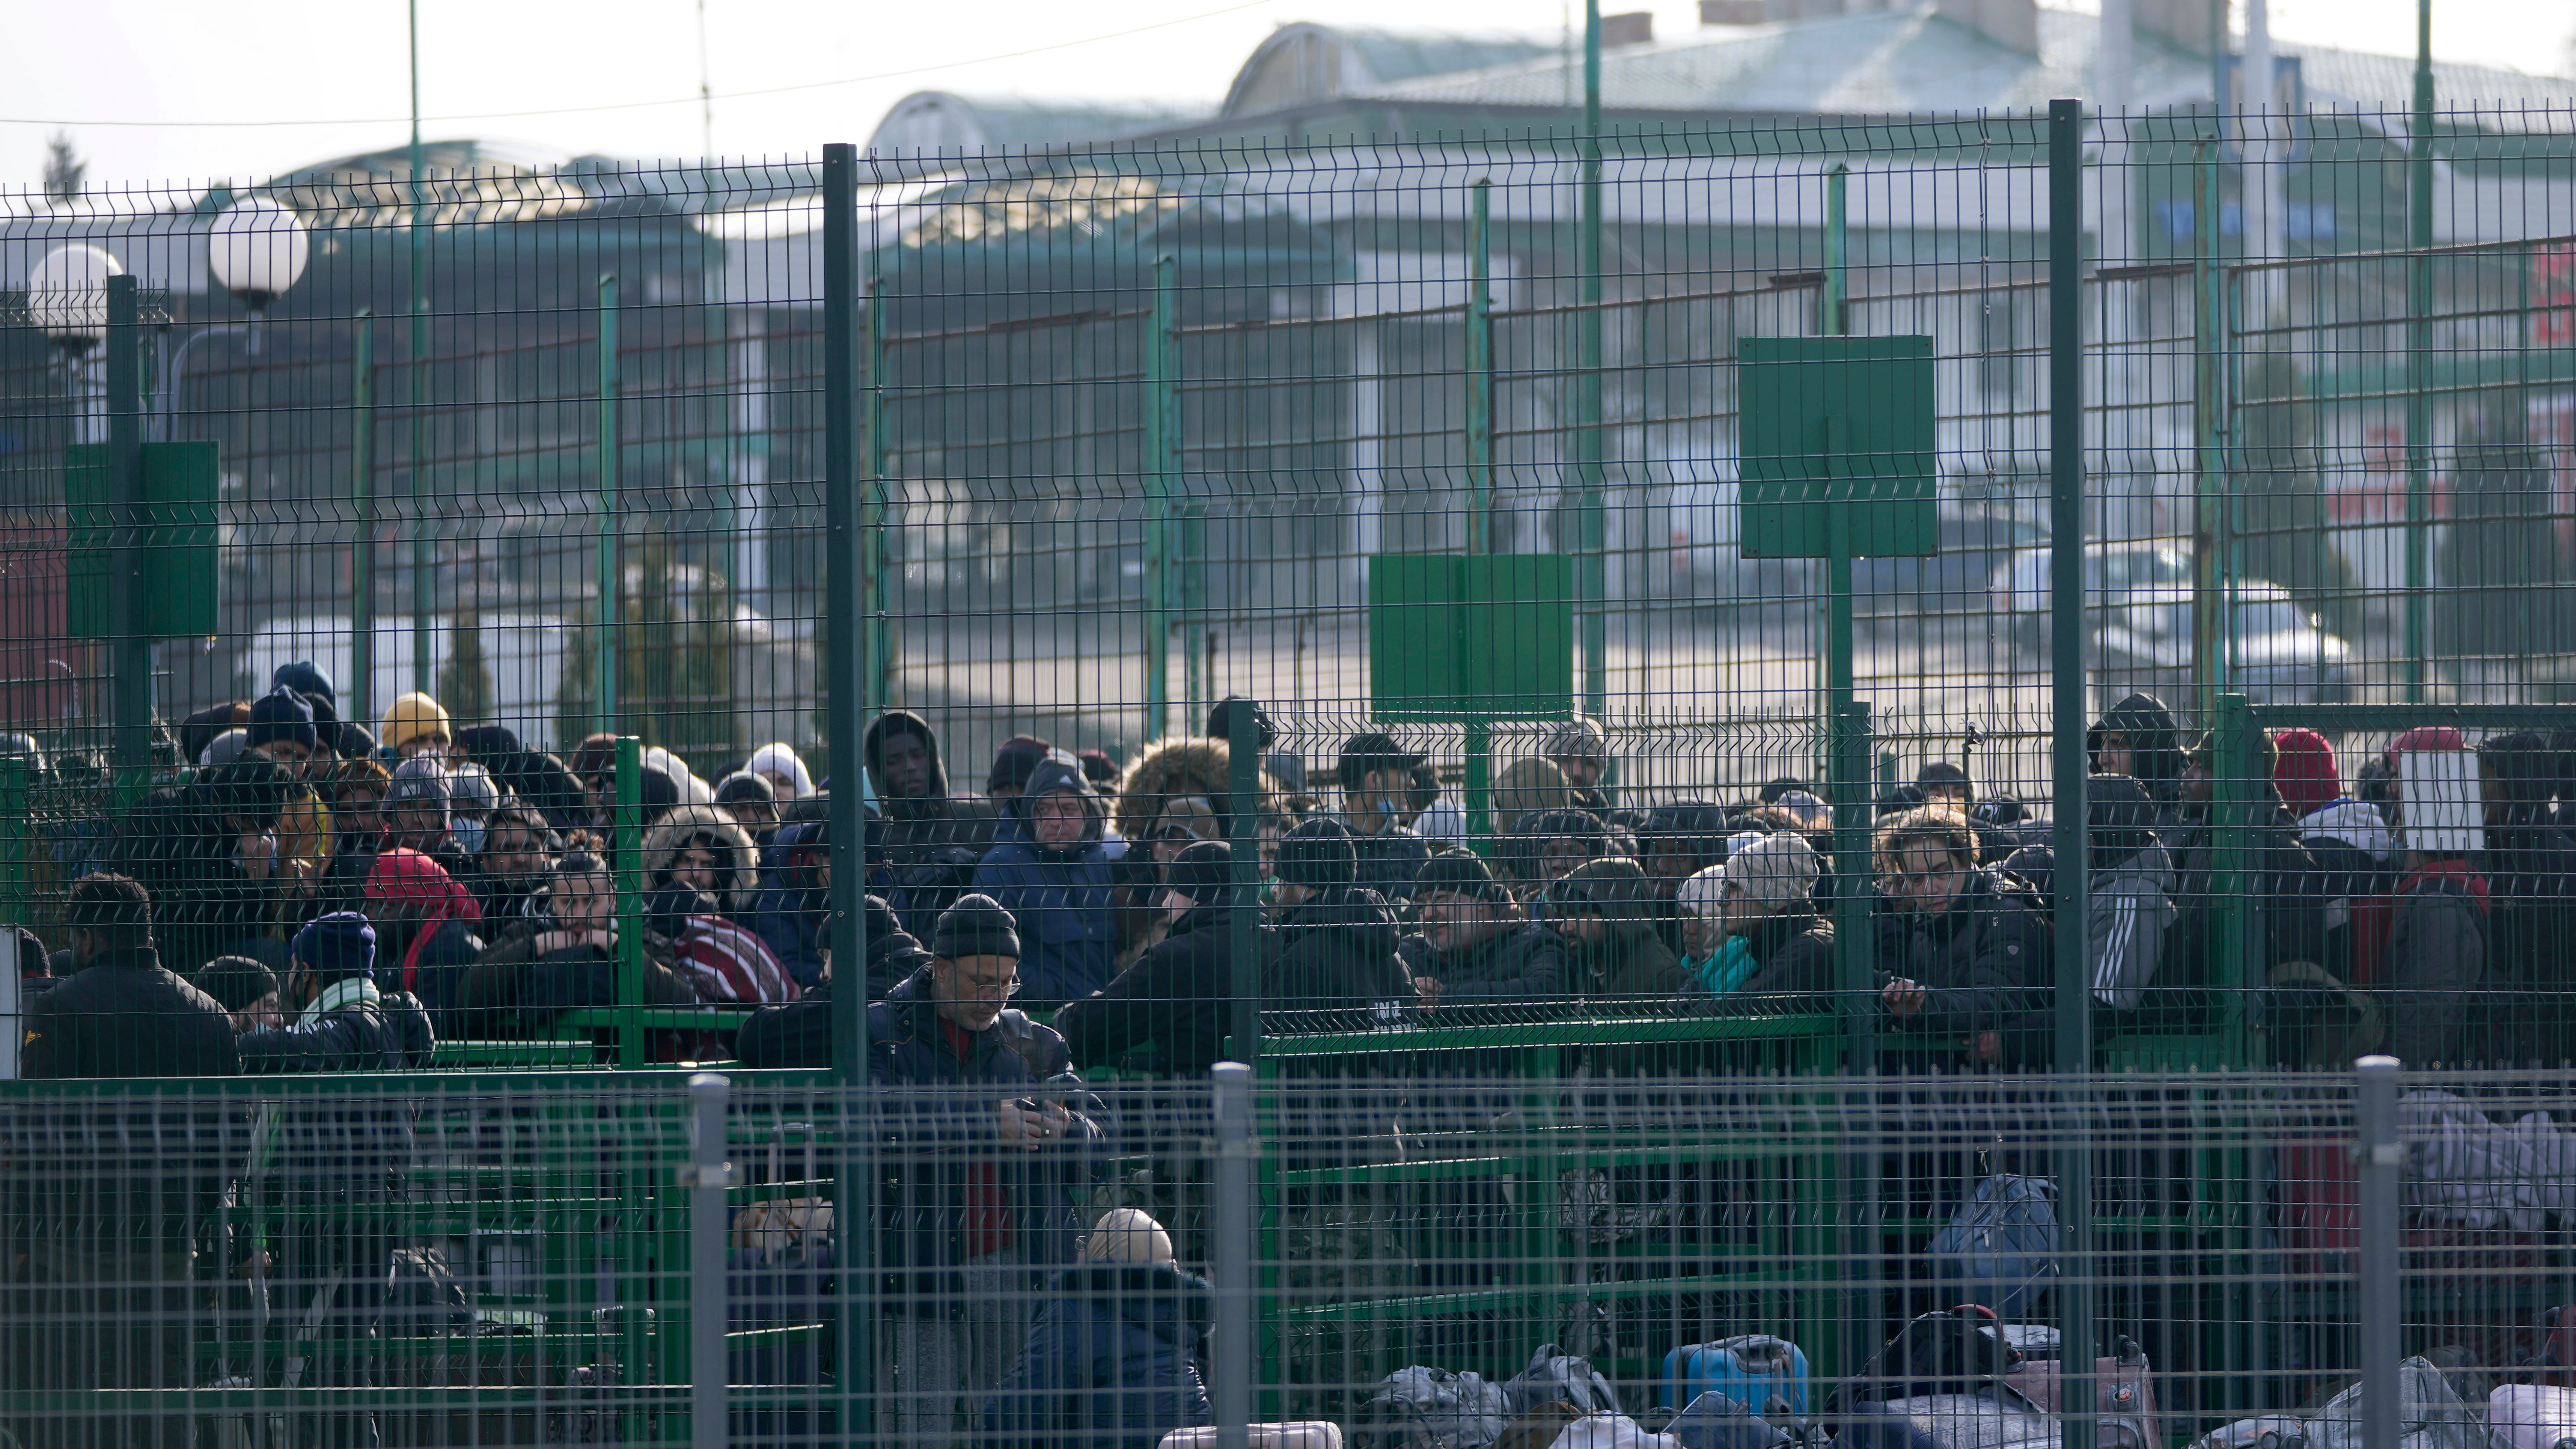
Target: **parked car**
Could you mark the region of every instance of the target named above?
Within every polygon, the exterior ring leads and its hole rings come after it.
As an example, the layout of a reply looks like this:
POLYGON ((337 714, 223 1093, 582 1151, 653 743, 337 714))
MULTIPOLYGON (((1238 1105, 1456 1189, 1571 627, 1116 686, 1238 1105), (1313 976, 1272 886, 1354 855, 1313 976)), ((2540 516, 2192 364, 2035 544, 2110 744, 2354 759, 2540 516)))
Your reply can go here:
MULTIPOLYGON (((2135 589, 2189 586, 2194 578, 2190 551, 2170 544, 2148 543, 2088 544, 2085 551, 2083 586, 2087 608, 2095 610, 2118 603, 2135 589)), ((2044 655, 2050 648, 2051 548, 2041 547, 2016 551, 1989 579, 1987 608, 1996 619, 2009 621, 2013 638, 2027 651, 2044 655)))
POLYGON ((1861 559, 1854 564, 1854 594, 1864 612, 1907 614, 1975 614, 1987 607, 1987 584, 2004 562, 2047 542, 2048 532, 2037 524, 2005 514, 1946 513, 1938 520, 1938 553, 1933 555, 1861 559))
MULTIPOLYGON (((2249 579, 2234 587, 2230 612, 2233 638, 2226 686, 2259 703, 2333 702, 2349 695, 2351 650, 2347 642, 2324 631, 2319 620, 2278 585, 2249 579)), ((2107 604, 2100 612, 2097 665, 2106 699, 2142 689, 2175 699, 2192 686, 2194 670, 2193 592, 2188 587, 2143 589, 2107 604)))

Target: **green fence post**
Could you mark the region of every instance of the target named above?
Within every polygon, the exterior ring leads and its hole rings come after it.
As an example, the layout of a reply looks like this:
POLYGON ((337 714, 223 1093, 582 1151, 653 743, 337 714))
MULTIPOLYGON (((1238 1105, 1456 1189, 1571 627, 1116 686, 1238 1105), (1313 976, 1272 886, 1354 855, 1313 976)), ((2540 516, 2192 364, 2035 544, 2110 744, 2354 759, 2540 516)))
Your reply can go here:
MULTIPOLYGON (((876 1245, 872 1125, 860 1087, 867 1081, 866 938, 862 737, 868 707, 887 698, 872 689, 877 652, 863 610, 882 571, 871 566, 877 541, 869 534, 854 410, 859 284, 855 199, 857 151, 850 143, 829 143, 823 152, 824 468, 826 522, 824 707, 834 789, 828 794, 833 955, 850 965, 830 1004, 837 1109, 827 1114, 836 1136, 833 1195, 836 1221, 855 1225, 838 1235, 846 1284, 872 1284, 876 1245)), ((838 1362, 834 1412, 842 1442, 857 1444, 873 1437, 874 1304, 865 1292, 837 1294, 838 1362)), ((883 287, 877 282, 866 293, 871 342, 869 463, 863 484, 881 496, 884 478, 883 287)))
POLYGON ((1826 169, 1826 217, 1823 280, 1819 295, 1818 334, 1825 336, 1839 336, 1847 334, 1847 239, 1846 198, 1848 166, 1837 161, 1826 169))
POLYGON ((2430 315, 2432 307, 2434 81, 2431 66, 2431 2, 2419 0, 2417 65, 2414 76, 2409 148, 2405 446, 2407 471, 2404 618, 2407 701, 2422 701, 2428 684, 2431 487, 2430 315))
POLYGON ((1603 409, 1603 220, 1600 87, 1601 27, 1599 0, 1586 0, 1584 52, 1584 129, 1581 143, 1578 240, 1580 278, 1574 439, 1578 488, 1576 545, 1581 663, 1584 671, 1584 713, 1598 720, 1606 711, 1606 588, 1603 409))
POLYGON ((32 925, 30 866, 34 839, 29 794, 31 762, 22 757, 0 758, 0 924, 32 925))
POLYGON ((594 673, 595 730, 613 734, 618 728, 618 624, 622 617, 622 568, 620 558, 618 504, 620 489, 621 443, 618 402, 617 276, 607 271, 598 280, 598 348, 596 392, 597 532, 596 544, 597 598, 594 673))
POLYGON ((619 1032, 618 1059, 621 1068, 636 1069, 645 1065, 645 1039, 640 1017, 644 972, 641 791, 641 741, 635 736, 620 736, 616 744, 615 771, 616 800, 612 822, 614 883, 616 888, 618 1004, 628 1012, 619 1032))
MULTIPOLYGON (((2049 353, 2052 597, 2055 666, 2052 679, 2052 800, 2054 856, 2055 1067, 2065 1085, 2067 1133, 2055 1156, 2064 1234, 2064 1270, 2055 1291, 2064 1354, 2060 1370, 2067 1403, 2093 1403, 2097 1344, 2089 1094, 2092 1048, 2088 921, 2086 682, 2082 668, 2083 580, 2086 499, 2082 350, 2082 189, 2084 108, 2078 100, 2057 99, 2049 106, 2049 353)), ((2064 1420, 2065 1449, 2096 1449, 2098 1420, 2079 1413, 2064 1420)))
POLYGON ((2255 804, 2266 792, 2253 732, 2256 728, 2243 693, 2220 693, 2214 731, 2213 791, 2214 821, 2210 952, 2214 982, 2221 994, 2222 1065, 2235 1070, 2250 1066, 2252 982, 2249 978, 2254 908, 2248 897, 2255 804))
MULTIPOLYGON (((1488 554, 1492 548, 1494 351, 1490 269, 1490 178, 1479 178, 1471 190, 1471 287, 1465 320, 1466 404, 1466 444, 1469 490, 1469 508, 1466 547, 1470 555, 1488 554)), ((1468 837, 1479 850, 1490 850, 1491 724, 1482 718, 1467 721, 1464 736, 1464 790, 1468 837)))
POLYGON ((121 808, 133 805, 150 788, 153 651, 149 633, 151 522, 144 492, 141 401, 141 333, 138 285, 132 276, 109 277, 106 288, 106 355, 113 582, 108 595, 113 670, 115 795, 121 808))
POLYGON ((2194 712, 2203 723, 2214 719, 2222 651, 2223 585, 2222 515, 2226 488, 2223 406, 2224 365, 2222 328, 2224 275, 2218 265, 2219 225, 2219 172, 2213 139, 2198 141, 2194 154, 2194 426, 2195 438, 2193 663, 2194 712))
POLYGON ((1864 1074, 1876 1069, 1874 1027, 1877 1008, 1869 925, 1872 892, 1871 863, 1871 809, 1868 788, 1868 755, 1871 743, 1871 706, 1846 699, 1836 704, 1830 723, 1828 798, 1833 812, 1834 923, 1838 973, 1846 997, 1846 1070, 1864 1074))
POLYGON ((378 718, 372 693, 375 572, 375 503, 372 487, 374 427, 373 385, 373 310, 362 308, 356 313, 353 370, 352 496, 356 523, 351 551, 352 581, 351 667, 344 718, 371 724, 378 718))
POLYGON ((1259 1050, 1261 992, 1257 953, 1260 909, 1260 810, 1252 807, 1261 800, 1258 704, 1238 698, 1227 709, 1229 765, 1231 875, 1229 989, 1232 1002, 1232 1061, 1257 1066, 1259 1050))
POLYGON ((1176 260, 1167 255, 1157 259, 1146 343, 1143 480, 1145 485, 1144 554, 1144 652, 1146 715, 1143 734, 1148 741, 1163 739, 1169 727, 1168 672, 1172 603, 1170 513, 1172 493, 1178 481, 1173 472, 1176 423, 1171 396, 1174 373, 1173 298, 1176 260))
POLYGON ((886 289, 882 277, 871 277, 866 286, 867 368, 864 427, 865 458, 862 470, 866 489, 858 524, 859 597, 865 620, 865 700, 882 705, 891 704, 894 649, 890 532, 884 523, 891 503, 889 469, 891 453, 887 404, 886 289))

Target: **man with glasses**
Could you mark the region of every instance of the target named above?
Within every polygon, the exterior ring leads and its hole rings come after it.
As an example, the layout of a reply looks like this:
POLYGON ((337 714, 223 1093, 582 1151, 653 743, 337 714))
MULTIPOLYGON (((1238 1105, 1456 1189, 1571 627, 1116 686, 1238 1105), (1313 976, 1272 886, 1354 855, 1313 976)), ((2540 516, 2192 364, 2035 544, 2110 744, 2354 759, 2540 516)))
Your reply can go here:
POLYGON ((1008 1006, 1019 985, 1020 940, 1013 916, 988 896, 969 893, 942 914, 930 943, 931 963, 889 991, 869 1012, 870 1078, 890 1143, 878 1206, 882 1260, 892 1292, 879 1338, 880 1431, 889 1444, 947 1445, 963 1431, 965 1413, 1012 1367, 1025 1336, 1030 1291, 1039 1274, 1069 1261, 1078 1225, 1070 1206, 1087 1181, 1102 1130, 1060 1035, 1008 1006))
POLYGON ((1983 1066, 2045 1068, 2051 1065, 2049 924, 2028 892, 2007 888, 1994 871, 1976 865, 1976 839, 1967 818, 1950 810, 1921 808, 1892 817, 1878 830, 1874 850, 1878 890, 1892 916, 1881 935, 1882 968, 1890 974, 1881 999, 1902 1028, 1962 1042, 1971 1060, 1983 1066))

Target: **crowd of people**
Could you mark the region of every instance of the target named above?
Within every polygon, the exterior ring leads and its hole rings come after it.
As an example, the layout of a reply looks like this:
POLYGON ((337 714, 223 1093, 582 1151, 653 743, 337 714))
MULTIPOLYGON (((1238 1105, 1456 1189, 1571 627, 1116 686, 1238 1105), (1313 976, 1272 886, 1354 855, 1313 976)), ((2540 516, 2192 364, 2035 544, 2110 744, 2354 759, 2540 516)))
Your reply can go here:
MULTIPOLYGON (((1230 739, 1223 705, 1201 735, 1154 745, 1124 764, 1024 735, 999 747, 979 793, 954 790, 932 724, 898 710, 864 736, 866 920, 845 932, 832 913, 828 789, 785 744, 762 747, 710 785, 665 751, 644 752, 639 900, 622 910, 605 842, 616 819, 616 740, 594 735, 564 759, 406 694, 373 732, 336 718, 329 680, 295 664, 261 697, 184 721, 178 743, 197 763, 109 820, 53 819, 45 836, 64 901, 59 944, 18 929, 26 1078, 422 1069, 444 1041, 548 1038, 579 1007, 642 1003, 756 1006, 734 1033, 657 1031, 656 1057, 832 1066, 831 993, 864 992, 871 1082, 946 1089, 894 1122, 893 1143, 966 1156, 906 1181, 906 1209, 878 1249, 890 1283, 938 1312, 892 1313, 878 1351, 896 1438, 939 1443, 978 1420, 1007 1433, 1042 1399, 1109 1391, 1074 1381, 1131 1350, 1162 1376, 1135 1412, 1167 1428, 1205 1411, 1185 1346, 1204 1289, 1178 1270, 1160 1224, 1078 1210, 1110 1125, 1082 1080, 1095 1067, 1192 1077, 1226 1054, 1238 991, 1250 988, 1281 1029, 1400 1026, 1426 1013, 1527 1008, 1697 1015, 1874 1010, 1898 1061, 2041 1069, 2058 1062, 2052 830, 1945 759, 1873 803, 1865 954, 1838 949, 1832 810, 1814 783, 1782 778, 1742 801, 1623 802, 1606 732, 1577 718, 1495 774, 1483 839, 1424 757, 1380 731, 1350 735, 1317 780, 1256 710, 1257 739, 1230 739), (1234 840, 1258 840, 1256 929, 1239 935, 1234 840), (1079 1288, 1029 1323, 1024 1289, 1039 1273, 1079 1288), (1259 753, 1252 797, 1234 790, 1236 750, 1259 753)), ((2470 741, 2446 726, 2405 731, 2345 779, 2333 743, 2306 729, 2260 738, 2240 789, 2157 699, 2131 695, 2090 728, 2088 973, 2101 1033, 2207 1024, 2228 990, 2262 992, 2279 1054, 2326 1066, 2383 1046, 2411 1062, 2560 1054, 2576 812, 2565 743, 2533 732, 2470 741), (2242 830, 2221 830, 2222 797, 2243 803, 2242 830)), ((302 1137, 316 1181, 405 1153, 399 1113, 316 1113, 302 1137)), ((289 1240, 300 1281, 366 1281, 390 1243, 343 1231, 289 1240)))
MULTIPOLYGON (((947 911, 968 900, 1015 932, 1014 1004, 1052 1021, 1079 1065, 1195 1074, 1223 1053, 1236 993, 1249 988, 1267 1013, 1344 1012, 1343 1029, 1429 1008, 1525 1006, 1698 1014, 1875 1008, 1895 1047, 2010 1069, 2056 1065, 2052 831, 2010 793, 1983 798, 1966 768, 1938 758, 1873 804, 1866 949, 1857 968, 1836 945, 1832 809, 1814 783, 1780 778, 1743 800, 1620 801, 1607 733, 1578 717, 1493 774, 1482 837, 1426 758, 1381 731, 1350 735, 1315 776, 1258 710, 1256 795, 1235 799, 1228 703, 1211 712, 1205 734, 1152 745, 1124 764, 1022 735, 999 746, 979 792, 953 789, 937 732, 919 714, 884 713, 864 735, 867 901, 862 990, 870 1003, 898 1001, 947 911), (1259 957, 1237 975, 1232 851, 1238 822, 1258 841, 1259 957)), ((416 1002, 436 1040, 551 1039, 568 1011, 616 1004, 773 1006, 734 1042, 663 1031, 656 1057, 826 1065, 832 930, 829 796, 790 745, 764 745, 710 784, 664 749, 643 751, 640 909, 622 916, 611 862, 616 740, 594 734, 564 759, 491 724, 460 728, 425 694, 400 696, 375 730, 339 718, 329 679, 295 663, 265 693, 182 721, 176 745, 194 763, 112 818, 48 817, 44 840, 58 878, 127 877, 150 899, 158 960, 238 1018, 291 989, 291 943, 318 921, 363 919, 383 954, 375 984, 416 1002)), ((2209 1021, 2224 991, 2264 992, 2291 1058, 2384 1047, 2414 1062, 2551 1058, 2568 977, 2563 920, 2576 858, 2575 750, 2531 731, 2470 742, 2444 725, 2405 731, 2345 780, 2333 743, 2310 729, 2257 735, 2242 835, 2219 831, 2217 753, 2151 695, 2128 696, 2091 727, 2089 973, 2102 1036, 2209 1021)), ((32 1000, 77 962, 67 944, 25 933, 18 958, 32 1000)), ((48 774, 72 784, 87 766, 63 759, 48 774)))

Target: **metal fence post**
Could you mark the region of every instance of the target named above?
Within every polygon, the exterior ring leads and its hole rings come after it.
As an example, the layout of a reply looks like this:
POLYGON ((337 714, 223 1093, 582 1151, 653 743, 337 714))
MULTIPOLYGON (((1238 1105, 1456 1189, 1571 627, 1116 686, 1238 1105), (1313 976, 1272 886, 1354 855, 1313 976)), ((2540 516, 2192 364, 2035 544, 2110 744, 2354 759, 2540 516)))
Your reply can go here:
POLYGON ((1868 797, 1868 754, 1871 743, 1871 706, 1865 702, 1836 703, 1829 752, 1828 798, 1833 802, 1834 927, 1839 979, 1847 1002, 1845 1057, 1847 1071, 1864 1075, 1876 1070, 1874 1025, 1877 1011, 1872 971, 1875 963, 1868 938, 1872 889, 1870 858, 1870 803, 1868 797))
POLYGON ((1211 1067, 1216 1155, 1213 1247, 1211 1253, 1217 1300, 1214 1406, 1217 1420, 1219 1449, 1248 1449, 1253 1377, 1253 1225, 1251 1219, 1251 1168, 1255 1146, 1252 1131, 1252 1067, 1241 1063, 1219 1062, 1211 1067))
POLYGON ((1260 974, 1258 957, 1260 898, 1260 825, 1263 803, 1260 787, 1259 706, 1251 700, 1236 699, 1226 708, 1229 746, 1230 839, 1232 896, 1229 926, 1230 994, 1232 998, 1232 1055, 1246 1064, 1257 1060, 1259 1048, 1260 974))
POLYGON ((2363 1386, 2363 1449, 2397 1449, 2399 1437, 2399 1376, 2402 1308, 2399 1255, 2400 1190, 2405 1151, 2397 1130, 2400 1061, 2376 1054, 2356 1061, 2359 1258, 2357 1263, 2361 1378, 2363 1386))
POLYGON ((1822 336, 1846 336, 1848 243, 1846 201, 1848 166, 1837 160, 1826 169, 1826 218, 1823 277, 1819 298, 1818 334, 1822 336))
POLYGON ((1155 262, 1146 347, 1143 478, 1146 490, 1143 544, 1145 715, 1143 734, 1147 741, 1161 740, 1169 729, 1168 668, 1172 611, 1171 500, 1179 481, 1174 472, 1176 419, 1172 396, 1176 369, 1173 352, 1175 258, 1166 255, 1155 262))
MULTIPOLYGON (((823 671, 832 788, 829 792, 831 951, 846 973, 831 997, 832 1056, 841 1117, 833 1193, 842 1286, 835 1305, 839 1329, 839 1433, 848 1442, 862 1442, 874 1434, 874 1179, 867 1100, 851 1089, 867 1081, 866 941, 862 740, 871 683, 872 641, 861 607, 869 572, 855 412, 859 289, 855 195, 857 152, 850 143, 829 143, 823 151, 824 230, 825 626, 829 655, 823 671)), ((871 328, 881 328, 882 292, 870 294, 871 328)), ((871 490, 883 486, 881 465, 868 476, 871 490)), ((882 459, 882 441, 871 441, 871 452, 882 459)), ((870 389, 881 394, 881 379, 871 375, 870 389)))
POLYGON ((140 298, 132 276, 115 276, 106 282, 106 349, 112 585, 109 594, 114 713, 113 758, 119 804, 137 801, 150 786, 153 658, 150 634, 150 516, 144 490, 142 454, 140 298))
POLYGON ((1603 218, 1600 73, 1602 44, 1599 0, 1586 0, 1583 61, 1584 125, 1581 144, 1578 230, 1579 310, 1576 325, 1575 459, 1578 488, 1576 555, 1579 641, 1584 713, 1597 719, 1606 711, 1606 522, 1604 511, 1605 440, 1602 435, 1604 413, 1603 218))
POLYGON ((373 365, 374 319, 372 309, 362 308, 356 313, 353 367, 353 422, 351 475, 355 530, 351 553, 352 578, 351 663, 345 718, 368 724, 377 719, 373 690, 375 598, 375 501, 372 486, 374 459, 374 420, 373 365))
MULTIPOLYGON (((2053 705, 2052 809, 2054 820, 2055 1066, 2064 1085, 2069 1133, 2054 1162, 2064 1234, 2064 1271, 2054 1291, 2060 1312, 2062 1404, 2092 1405, 2098 1335, 2093 1281, 2089 1071, 2092 1063, 2092 987, 2089 957, 2087 828, 2089 763, 2085 746, 2087 710, 2083 657, 2085 500, 2082 352, 2082 102, 2060 98, 2049 109, 2049 359, 2052 515, 2053 705)), ((2097 1419, 2080 1411, 2064 1420, 2065 1449, 2095 1449, 2097 1419)))
POLYGON ((890 705, 895 640, 891 604, 890 531, 884 526, 890 502, 889 461, 891 453, 886 393, 886 286, 881 276, 867 279, 865 298, 867 392, 865 396, 862 436, 865 452, 861 472, 866 492, 860 506, 856 557, 859 565, 858 595, 865 618, 863 700, 890 705))
POLYGON ((594 660, 595 730, 613 734, 618 728, 618 624, 621 618, 622 575, 618 513, 620 450, 616 273, 607 271, 598 280, 597 441, 598 482, 596 651, 594 660))
POLYGON ((645 1065, 645 1036, 638 1013, 642 1005, 644 968, 644 921, 642 863, 641 741, 635 736, 621 736, 616 742, 611 864, 616 895, 618 1003, 627 1013, 618 1033, 618 1065, 631 1070, 645 1065))
POLYGON ((728 1441, 726 1332, 729 1325, 726 1192, 733 1179, 726 1153, 726 1126, 730 1084, 726 1076, 696 1072, 688 1083, 694 1118, 693 1157, 688 1180, 690 1191, 690 1289, 691 1449, 724 1449, 728 1441))

